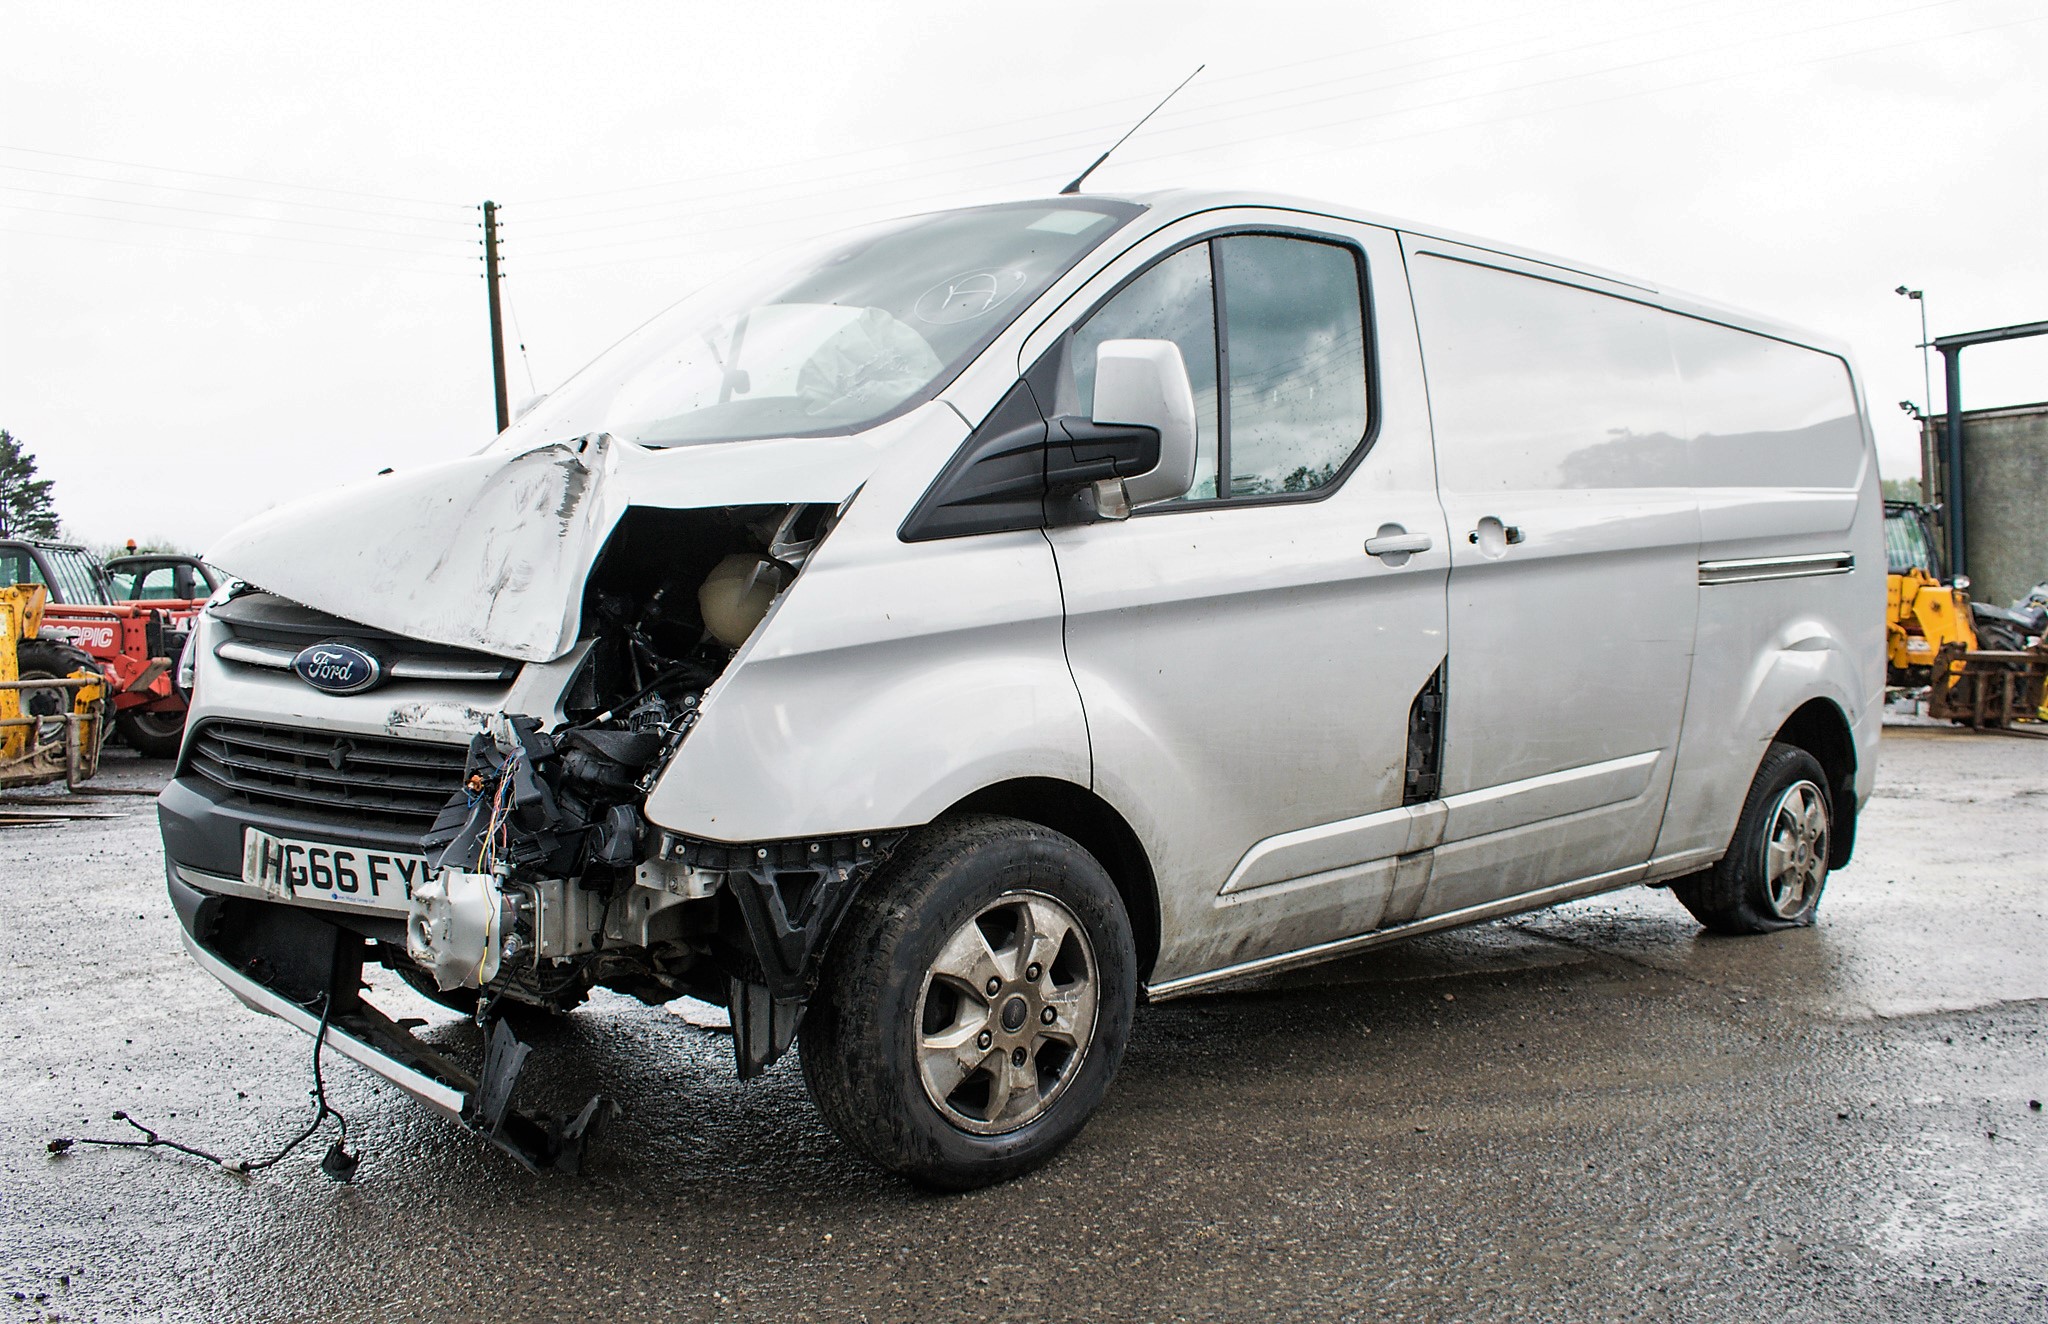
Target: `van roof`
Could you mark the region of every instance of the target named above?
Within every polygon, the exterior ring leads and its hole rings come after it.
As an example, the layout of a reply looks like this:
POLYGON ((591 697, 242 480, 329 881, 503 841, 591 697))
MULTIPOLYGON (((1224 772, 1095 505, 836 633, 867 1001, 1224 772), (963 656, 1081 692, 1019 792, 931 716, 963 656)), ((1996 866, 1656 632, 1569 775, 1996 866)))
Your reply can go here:
POLYGON ((1154 215, 1176 218, 1228 207, 1262 207, 1359 222, 1394 229, 1418 238, 1435 239, 1555 268, 1564 273, 1588 278, 1616 288, 1610 292, 1641 298, 1662 307, 1832 353, 1848 359, 1847 343, 1770 317, 1646 280, 1526 247, 1326 201, 1278 193, 1236 189, 1169 189, 1144 192, 1086 194, 1144 205, 1154 215))

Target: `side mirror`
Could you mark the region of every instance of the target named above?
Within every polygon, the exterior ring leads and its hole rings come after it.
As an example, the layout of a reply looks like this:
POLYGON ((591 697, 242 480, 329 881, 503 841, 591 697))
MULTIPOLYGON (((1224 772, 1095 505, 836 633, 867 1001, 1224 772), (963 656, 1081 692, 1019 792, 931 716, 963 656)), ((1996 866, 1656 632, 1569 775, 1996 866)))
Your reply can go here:
MULTIPOLYGON (((1093 420, 1097 425, 1144 427, 1159 433, 1158 463, 1145 472, 1106 482, 1121 482, 1123 503, 1129 508, 1183 496, 1193 484, 1197 457, 1197 425, 1193 392, 1180 350, 1173 342, 1161 339, 1122 339, 1103 342, 1097 349, 1093 420)), ((1106 494, 1098 490, 1098 503, 1104 514, 1112 514, 1117 502, 1100 500, 1106 494)))

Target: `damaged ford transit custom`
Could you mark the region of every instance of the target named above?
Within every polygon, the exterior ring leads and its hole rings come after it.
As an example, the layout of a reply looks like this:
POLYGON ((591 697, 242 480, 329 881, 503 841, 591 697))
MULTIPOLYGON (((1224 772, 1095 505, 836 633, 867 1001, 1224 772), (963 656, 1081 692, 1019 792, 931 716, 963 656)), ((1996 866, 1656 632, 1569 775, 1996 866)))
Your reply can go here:
POLYGON ((235 581, 212 599, 186 656, 194 703, 176 774, 159 801, 171 893, 191 956, 252 1008, 286 1019, 537 1168, 574 1169, 603 1101, 558 1118, 517 1106, 524 1045, 503 1013, 563 1014, 601 987, 659 1004, 688 995, 729 1009, 738 1074, 757 1075, 793 1046, 820 1113, 857 1151, 919 1183, 961 1189, 1026 1172, 1076 1136, 1111 1084, 1137 1004, 1636 883, 1665 886, 1711 930, 1748 934, 1810 923, 1871 788, 1884 676, 1882 515, 1866 410, 1843 350, 1768 321, 1561 261, 1322 205, 1254 194, 1070 196, 929 214, 834 238, 692 295, 597 360, 474 456, 385 475, 260 516, 209 550, 235 581), (486 1029, 474 1057, 426 1043, 363 996, 372 963, 486 1029))

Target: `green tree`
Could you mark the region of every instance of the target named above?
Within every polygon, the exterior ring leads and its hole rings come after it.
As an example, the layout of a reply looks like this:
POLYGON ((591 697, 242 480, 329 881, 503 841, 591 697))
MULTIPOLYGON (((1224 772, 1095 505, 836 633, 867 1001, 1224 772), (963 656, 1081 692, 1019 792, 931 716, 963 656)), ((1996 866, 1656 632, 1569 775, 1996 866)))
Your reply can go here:
POLYGON ((55 538, 60 529, 52 495, 53 480, 37 478, 35 461, 18 439, 4 429, 0 429, 0 537, 55 538))

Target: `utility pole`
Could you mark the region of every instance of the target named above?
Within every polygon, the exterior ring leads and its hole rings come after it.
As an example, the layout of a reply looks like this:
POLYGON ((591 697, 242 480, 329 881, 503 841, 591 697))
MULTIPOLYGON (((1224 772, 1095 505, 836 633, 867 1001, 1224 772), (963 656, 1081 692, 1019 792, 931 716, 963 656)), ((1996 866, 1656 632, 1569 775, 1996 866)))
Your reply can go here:
POLYGON ((487 199, 482 205, 486 273, 497 430, 502 433, 510 424, 507 392, 500 291, 501 276, 498 243, 497 204, 487 199))

